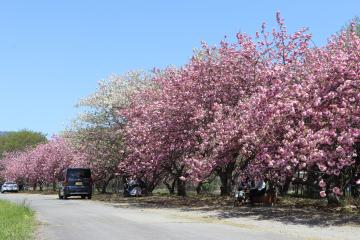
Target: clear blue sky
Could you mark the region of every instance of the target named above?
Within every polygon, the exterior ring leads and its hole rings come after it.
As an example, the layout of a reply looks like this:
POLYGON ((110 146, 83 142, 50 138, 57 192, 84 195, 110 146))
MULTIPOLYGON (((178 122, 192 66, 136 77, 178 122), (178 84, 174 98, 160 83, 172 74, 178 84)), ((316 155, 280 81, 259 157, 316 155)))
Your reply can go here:
POLYGON ((46 133, 50 135, 62 130, 69 121, 77 115, 74 106, 78 99, 87 95, 96 89, 96 82, 112 74, 120 74, 126 71, 140 69, 146 70, 156 67, 164 67, 168 65, 181 65, 187 62, 194 48, 198 48, 202 40, 211 44, 217 44, 225 35, 232 37, 239 31, 253 34, 265 20, 270 28, 274 26, 275 12, 280 11, 285 19, 289 30, 294 31, 301 27, 309 27, 317 45, 324 45, 329 36, 336 32, 353 17, 360 14, 360 1, 315 0, 309 1, 273 1, 267 0, 259 1, 212 1, 208 0, 154 1, 92 1, 88 0, 50 1, 15 1, 0 1, 0 131, 15 130, 26 128, 46 133))

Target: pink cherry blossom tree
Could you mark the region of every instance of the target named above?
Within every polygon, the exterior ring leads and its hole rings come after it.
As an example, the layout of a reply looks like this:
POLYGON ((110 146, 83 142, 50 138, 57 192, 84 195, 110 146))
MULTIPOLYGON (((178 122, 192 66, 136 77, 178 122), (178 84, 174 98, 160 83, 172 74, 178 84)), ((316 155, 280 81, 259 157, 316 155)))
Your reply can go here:
POLYGON ((86 167, 86 163, 83 154, 74 150, 64 138, 54 136, 51 140, 46 143, 40 144, 33 148, 18 152, 10 153, 6 155, 2 162, 4 179, 17 181, 21 183, 32 185, 35 189, 38 184, 41 190, 44 184, 54 184, 55 187, 56 181, 60 180, 61 176, 66 168, 73 166, 79 167, 81 166, 86 167))
POLYGON ((234 168, 243 174, 254 176, 268 177, 283 183, 297 171, 302 169, 309 170, 314 168, 329 176, 338 176, 343 168, 354 164, 354 146, 358 139, 359 124, 358 119, 358 54, 359 40, 354 33, 334 37, 324 48, 310 47, 311 37, 304 29, 288 35, 282 19, 278 13, 277 20, 280 30, 273 30, 271 36, 263 27, 261 34, 257 34, 257 43, 245 34, 237 34, 237 44, 221 43, 220 48, 210 48, 204 45, 204 49, 185 66, 179 70, 169 69, 154 79, 159 88, 143 91, 125 113, 129 123, 127 127, 129 155, 127 160, 133 163, 134 169, 152 172, 166 172, 181 180, 191 179, 199 182, 216 170, 222 179, 224 194, 228 192, 229 181, 234 168))
MULTIPOLYGON (((234 110, 233 118, 222 118, 215 129, 218 139, 212 142, 216 144, 222 142, 215 152, 221 152, 232 150, 251 160, 247 165, 246 174, 268 176, 283 182, 296 171, 300 169, 310 170, 314 167, 323 174, 333 178, 340 175, 343 169, 357 163, 354 159, 357 153, 355 147, 359 139, 359 126, 358 117, 359 103, 358 99, 359 81, 359 57, 358 53, 359 39, 353 32, 349 34, 345 33, 331 39, 327 46, 320 48, 307 48, 308 36, 297 33, 292 36, 287 36, 280 20, 281 34, 274 33, 275 39, 291 39, 286 48, 279 44, 279 53, 271 56, 280 56, 268 62, 270 67, 266 79, 272 79, 269 83, 259 87, 259 91, 244 102, 240 102, 234 110), (300 42, 291 43, 298 35, 300 42)), ((341 191, 335 188, 332 192, 338 195, 341 191)))

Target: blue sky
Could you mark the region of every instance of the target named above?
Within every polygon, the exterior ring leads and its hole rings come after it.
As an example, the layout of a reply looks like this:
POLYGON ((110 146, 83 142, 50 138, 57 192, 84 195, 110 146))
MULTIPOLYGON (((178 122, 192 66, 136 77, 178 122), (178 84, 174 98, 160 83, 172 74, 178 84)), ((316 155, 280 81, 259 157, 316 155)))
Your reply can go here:
POLYGON ((43 132, 49 136, 62 130, 67 123, 76 116, 78 110, 74 106, 78 99, 95 91, 97 81, 113 74, 120 74, 130 70, 147 70, 156 67, 162 68, 171 65, 180 66, 188 61, 194 48, 198 48, 202 40, 210 44, 216 44, 226 35, 231 37, 240 31, 253 34, 265 20, 270 29, 275 24, 275 11, 280 11, 290 32, 302 27, 309 27, 316 44, 320 46, 325 44, 328 38, 352 18, 360 15, 360 1, 321 1, 270 1, 225 1, 196 0, 168 1, 162 0, 144 1, 69 1, 0 1, 0 131, 15 130, 26 128, 43 132))

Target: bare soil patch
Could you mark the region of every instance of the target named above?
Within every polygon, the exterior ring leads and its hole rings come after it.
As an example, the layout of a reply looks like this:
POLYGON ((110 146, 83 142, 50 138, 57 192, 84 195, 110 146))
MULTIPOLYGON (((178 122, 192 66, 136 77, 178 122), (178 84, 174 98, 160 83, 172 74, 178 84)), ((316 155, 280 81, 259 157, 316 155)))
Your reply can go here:
POLYGON ((133 197, 125 198, 116 194, 96 194, 93 198, 94 200, 112 203, 119 207, 130 207, 154 209, 167 209, 169 208, 178 209, 184 212, 213 212, 212 216, 221 219, 229 219, 245 217, 252 217, 261 220, 272 220, 289 224, 299 224, 313 226, 335 226, 347 225, 360 226, 360 215, 359 206, 355 205, 350 205, 335 207, 328 207, 325 200, 321 199, 309 199, 290 197, 280 197, 275 206, 251 206, 247 205, 238 207, 233 207, 233 197, 223 197, 211 195, 192 195, 184 197, 156 194, 152 196, 142 197, 133 197))

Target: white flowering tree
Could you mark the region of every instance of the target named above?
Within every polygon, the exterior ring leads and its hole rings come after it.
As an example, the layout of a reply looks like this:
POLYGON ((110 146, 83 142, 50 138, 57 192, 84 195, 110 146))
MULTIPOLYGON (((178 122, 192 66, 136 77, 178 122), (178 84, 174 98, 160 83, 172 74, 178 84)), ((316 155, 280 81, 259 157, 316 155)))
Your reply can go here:
POLYGON ((96 92, 78 102, 77 107, 85 109, 73 123, 69 130, 65 131, 65 136, 71 139, 75 147, 86 153, 88 162, 92 169, 97 186, 101 187, 101 192, 105 192, 109 182, 119 173, 118 165, 124 158, 126 153, 123 134, 123 130, 126 120, 118 114, 119 110, 129 105, 131 97, 136 92, 148 87, 150 84, 147 75, 141 72, 130 72, 120 76, 112 76, 105 80, 99 82, 96 92))

